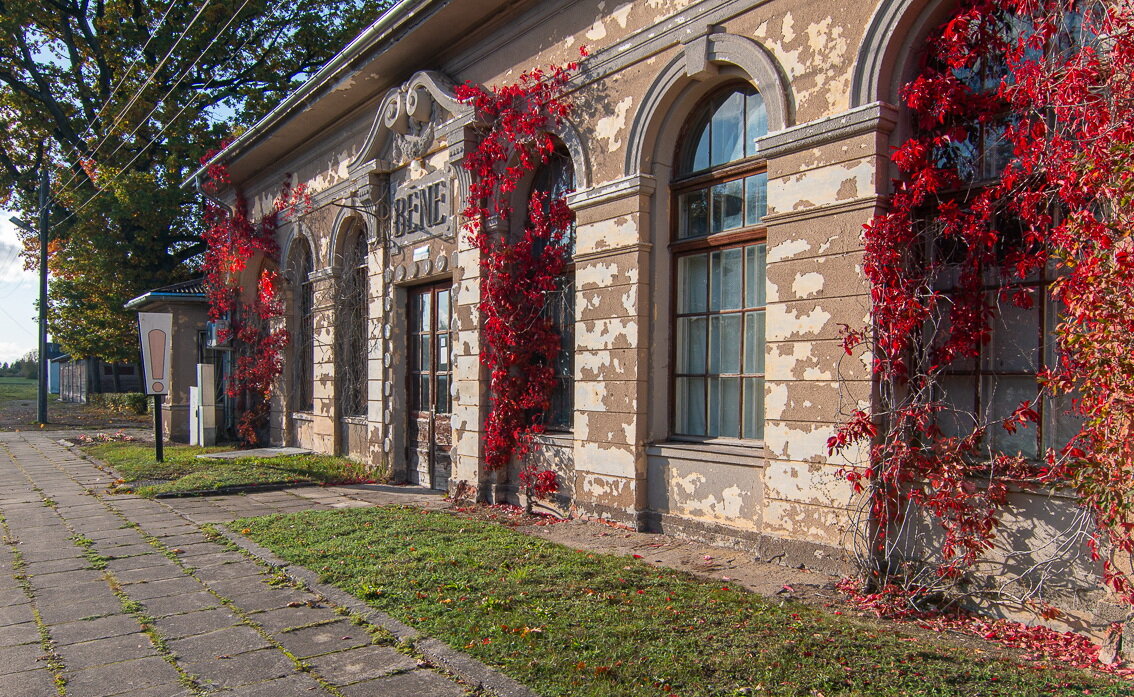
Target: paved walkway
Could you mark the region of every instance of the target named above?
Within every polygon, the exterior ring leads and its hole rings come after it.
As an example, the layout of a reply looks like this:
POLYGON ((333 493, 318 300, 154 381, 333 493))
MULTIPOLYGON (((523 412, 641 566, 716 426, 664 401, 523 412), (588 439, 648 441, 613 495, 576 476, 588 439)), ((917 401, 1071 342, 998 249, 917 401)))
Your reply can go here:
POLYGON ((396 649, 391 635, 356 623, 322 604, 314 594, 278 582, 265 567, 205 537, 197 524, 278 512, 397 503, 438 504, 436 493, 389 487, 314 487, 249 495, 154 501, 131 496, 103 495, 110 476, 55 440, 65 433, 0 433, 0 684, 0 695, 16 697, 65 696, 78 697, 169 697, 219 695, 234 697, 289 697, 300 695, 444 697, 477 694, 419 660, 396 649))

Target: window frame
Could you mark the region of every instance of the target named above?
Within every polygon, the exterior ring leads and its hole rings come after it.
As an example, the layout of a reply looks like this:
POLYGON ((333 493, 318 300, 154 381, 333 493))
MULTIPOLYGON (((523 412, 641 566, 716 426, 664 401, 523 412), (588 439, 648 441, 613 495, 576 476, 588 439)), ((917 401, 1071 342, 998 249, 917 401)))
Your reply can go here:
POLYGON ((312 247, 306 239, 301 239, 302 249, 290 255, 295 297, 295 334, 300 340, 295 342, 292 353, 293 367, 291 371, 292 379, 292 393, 289 408, 291 412, 306 413, 314 413, 314 383, 315 303, 314 282, 310 276, 314 273, 315 263, 312 247), (299 268, 301 261, 304 268, 299 268))
MULTIPOLYGON (((692 374, 679 373, 678 336, 679 316, 701 315, 706 318, 731 314, 743 316, 749 312, 763 312, 767 317, 766 266, 764 304, 750 308, 744 306, 742 289, 742 307, 734 310, 698 313, 679 313, 679 287, 680 259, 704 253, 710 259, 713 252, 747 248, 754 245, 767 244, 767 226, 762 215, 752 226, 748 224, 746 192, 742 196, 745 200, 741 227, 718 232, 711 232, 711 203, 709 210, 709 232, 701 236, 682 238, 681 195, 700 190, 710 191, 716 185, 733 181, 743 181, 750 176, 767 173, 767 160, 759 152, 715 167, 685 172, 679 169, 684 163, 689 142, 700 134, 696 129, 709 126, 702 119, 705 107, 728 92, 749 89, 760 93, 750 82, 741 81, 724 84, 703 96, 693 108, 681 129, 674 148, 675 176, 671 179, 669 207, 670 218, 668 250, 669 254, 670 309, 668 316, 670 326, 667 431, 669 439, 676 442, 739 445, 747 447, 762 447, 766 436, 764 424, 759 424, 761 438, 744 438, 744 378, 760 378, 766 386, 767 375, 766 356, 763 373, 744 373, 744 323, 741 321, 741 372, 734 374, 715 374, 736 378, 740 381, 739 394, 741 411, 738 417, 740 437, 685 434, 678 431, 678 379, 692 374)), ((748 118, 746 113, 743 120, 746 125, 741 137, 745 141, 751 138, 747 131, 748 118)), ((709 406, 706 392, 706 431, 708 426, 709 406)), ((766 424, 766 413, 762 408, 759 413, 766 424)), ((742 276, 745 262, 741 251, 742 276)), ((706 372, 702 376, 707 380, 712 374, 706 372)), ((762 349, 766 351, 766 337, 762 349)))
POLYGON ((348 287, 339 289, 336 311, 336 371, 344 374, 335 376, 337 385, 348 385, 339 397, 340 417, 354 418, 367 416, 367 401, 369 325, 369 299, 370 291, 368 258, 369 250, 365 229, 360 226, 351 231, 351 235, 343 249, 340 280, 349 283, 348 287), (358 337, 344 336, 340 328, 346 327, 348 322, 357 322, 359 326, 351 328, 359 332, 358 337), (348 362, 358 362, 353 366, 347 367, 348 362))

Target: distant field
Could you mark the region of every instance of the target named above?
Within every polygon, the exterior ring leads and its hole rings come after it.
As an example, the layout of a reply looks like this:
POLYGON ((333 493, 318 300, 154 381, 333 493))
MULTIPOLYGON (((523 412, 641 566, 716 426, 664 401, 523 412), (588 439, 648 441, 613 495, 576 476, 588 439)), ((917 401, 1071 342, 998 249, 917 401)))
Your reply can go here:
POLYGON ((29 379, 14 377, 0 377, 0 403, 11 401, 26 400, 36 400, 37 381, 33 379, 29 379))

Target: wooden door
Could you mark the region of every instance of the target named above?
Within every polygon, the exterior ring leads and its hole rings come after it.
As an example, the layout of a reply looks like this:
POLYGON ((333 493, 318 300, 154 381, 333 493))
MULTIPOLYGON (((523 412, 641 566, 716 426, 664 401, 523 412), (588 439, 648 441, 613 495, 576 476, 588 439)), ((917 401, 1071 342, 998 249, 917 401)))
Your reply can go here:
POLYGON ((409 400, 408 424, 407 473, 411 482, 437 489, 446 489, 451 471, 451 403, 450 390, 452 382, 451 347, 451 283, 411 289, 409 300, 408 390, 409 400))

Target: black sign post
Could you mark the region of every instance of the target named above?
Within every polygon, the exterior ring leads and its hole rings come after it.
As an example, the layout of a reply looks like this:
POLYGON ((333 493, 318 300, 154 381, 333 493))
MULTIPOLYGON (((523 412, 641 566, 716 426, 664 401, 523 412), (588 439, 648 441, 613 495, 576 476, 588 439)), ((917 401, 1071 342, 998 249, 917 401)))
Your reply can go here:
POLYGON ((164 395, 160 394, 154 394, 154 416, 155 438, 156 458, 157 462, 164 462, 163 447, 163 424, 162 411, 161 407, 164 395))

